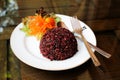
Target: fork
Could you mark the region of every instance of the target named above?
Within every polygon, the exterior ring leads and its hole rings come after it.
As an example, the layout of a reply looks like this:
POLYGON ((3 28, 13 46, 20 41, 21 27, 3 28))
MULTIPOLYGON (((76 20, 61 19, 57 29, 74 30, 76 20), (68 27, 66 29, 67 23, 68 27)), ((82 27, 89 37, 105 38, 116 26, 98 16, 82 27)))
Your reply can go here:
MULTIPOLYGON (((98 47, 94 45, 89 42, 88 41, 89 46, 93 48, 94 50, 95 48, 95 52, 96 51, 103 56, 107 58, 110 58, 111 56, 111 54, 110 54, 105 51, 104 51, 98 47)), ((59 26, 67 29, 69 28, 63 23, 65 22, 60 22, 59 26)), ((82 31, 86 29, 85 25, 83 28, 82 26, 82 31)), ((79 36, 75 34, 74 34, 77 38, 79 36)), ((81 39, 80 36, 79 39, 81 39)))
POLYGON ((73 31, 74 32, 81 35, 81 37, 90 55, 93 62, 95 66, 100 66, 101 65, 99 61, 90 47, 87 41, 83 35, 82 33, 82 29, 80 25, 79 21, 76 16, 74 19, 72 16, 70 20, 72 25, 73 31))

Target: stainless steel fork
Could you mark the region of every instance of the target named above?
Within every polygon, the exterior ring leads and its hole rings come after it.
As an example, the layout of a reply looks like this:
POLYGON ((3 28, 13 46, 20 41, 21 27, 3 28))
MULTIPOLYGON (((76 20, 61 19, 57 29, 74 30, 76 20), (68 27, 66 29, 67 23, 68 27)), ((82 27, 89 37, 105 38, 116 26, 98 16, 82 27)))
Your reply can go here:
POLYGON ((78 19, 73 17, 69 20, 71 20, 72 28, 73 28, 73 32, 74 32, 81 35, 81 37, 90 55, 93 62, 95 66, 100 66, 101 65, 99 61, 90 47, 87 41, 82 33, 82 29, 78 19))

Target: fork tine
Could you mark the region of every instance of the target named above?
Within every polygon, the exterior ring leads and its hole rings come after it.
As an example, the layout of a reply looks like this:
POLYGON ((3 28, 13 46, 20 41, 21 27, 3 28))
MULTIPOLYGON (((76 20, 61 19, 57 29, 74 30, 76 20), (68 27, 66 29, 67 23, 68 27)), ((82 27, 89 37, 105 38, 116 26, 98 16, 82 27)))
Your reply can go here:
POLYGON ((75 28, 73 17, 70 18, 70 19, 73 30, 74 30, 74 26, 75 28))
POLYGON ((82 29, 82 31, 88 28, 85 27, 87 26, 83 26, 83 28, 80 24, 79 19, 78 21, 77 16, 73 16, 75 17, 71 17, 70 19, 72 27, 73 28, 75 29, 78 28, 82 29), (80 25, 75 25, 78 24, 80 25))
POLYGON ((73 28, 77 28, 75 27, 78 26, 77 24, 76 26, 77 22, 76 18, 72 17, 71 16, 71 21, 73 28))
POLYGON ((76 16, 75 17, 71 17, 71 19, 70 19, 73 30, 74 31, 78 32, 79 33, 83 32, 82 31, 82 28, 79 22, 79 21, 76 16))

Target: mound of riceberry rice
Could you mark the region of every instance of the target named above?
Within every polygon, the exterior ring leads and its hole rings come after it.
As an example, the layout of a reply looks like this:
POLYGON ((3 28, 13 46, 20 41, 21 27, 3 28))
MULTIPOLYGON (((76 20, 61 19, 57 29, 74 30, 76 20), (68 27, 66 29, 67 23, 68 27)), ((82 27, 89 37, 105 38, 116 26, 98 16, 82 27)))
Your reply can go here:
POLYGON ((52 29, 46 32, 43 36, 40 42, 40 50, 43 56, 51 60, 62 60, 72 57, 77 51, 77 42, 74 35, 73 34, 73 33, 68 30, 64 28, 59 27, 58 29, 58 27, 53 29, 52 29))

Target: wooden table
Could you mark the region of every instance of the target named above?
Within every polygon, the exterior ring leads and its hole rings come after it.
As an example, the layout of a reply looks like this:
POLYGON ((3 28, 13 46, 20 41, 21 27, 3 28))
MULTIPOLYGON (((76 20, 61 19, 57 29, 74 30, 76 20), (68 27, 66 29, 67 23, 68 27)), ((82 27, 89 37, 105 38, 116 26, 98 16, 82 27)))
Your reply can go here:
POLYGON ((48 80, 120 80, 120 49, 120 23, 120 10, 119 12, 120 7, 118 6, 120 1, 118 0, 89 0, 89 2, 86 1, 88 0, 82 0, 81 2, 78 0, 70 0, 72 1, 66 0, 23 0, 17 0, 19 8, 18 13, 19 11, 19 17, 14 17, 17 22, 16 24, 20 23, 22 18, 29 15, 34 15, 35 10, 42 6, 49 12, 52 12, 59 13, 71 16, 76 15, 78 16, 80 20, 84 21, 87 25, 89 25, 94 32, 96 36, 97 42, 97 46, 111 54, 113 56, 109 59, 107 59, 96 52, 95 53, 102 65, 102 71, 95 67, 92 62, 91 59, 82 65, 72 69, 63 71, 47 71, 34 68, 29 66, 18 60, 12 51, 10 47, 10 43, 9 41, 11 33, 15 27, 17 25, 11 25, 4 28, 4 32, 0 34, 0 80, 48 80), (107 3, 109 4, 105 4, 105 1, 109 2, 107 3))

